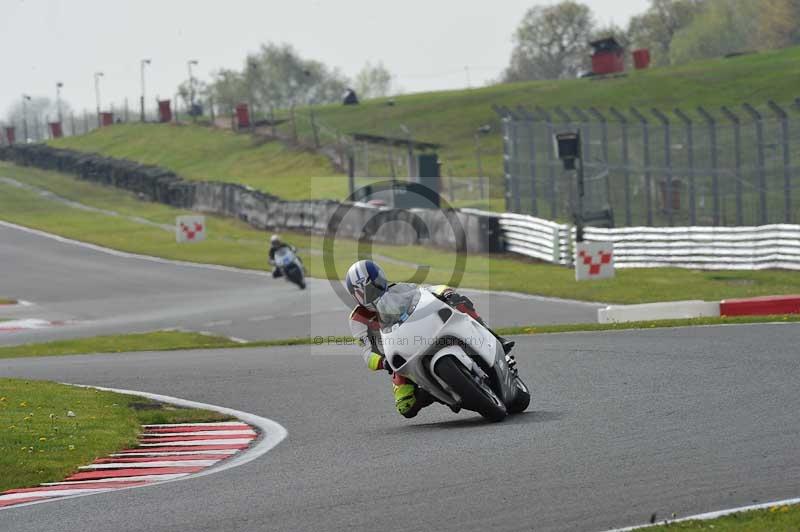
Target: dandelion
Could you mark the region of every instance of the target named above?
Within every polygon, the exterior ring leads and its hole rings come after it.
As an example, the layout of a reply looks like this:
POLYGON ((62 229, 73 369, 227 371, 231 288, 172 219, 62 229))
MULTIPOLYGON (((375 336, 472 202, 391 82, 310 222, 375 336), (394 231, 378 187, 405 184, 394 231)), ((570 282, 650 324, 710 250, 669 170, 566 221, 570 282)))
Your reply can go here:
POLYGON ((71 444, 68 447, 69 450, 75 450, 75 446, 71 444))
POLYGON ((39 440, 40 441, 42 442, 47 441, 47 438, 45 437, 40 437, 39 440))
POLYGON ((26 407, 27 405, 27 403, 23 401, 18 405, 21 407, 26 407))

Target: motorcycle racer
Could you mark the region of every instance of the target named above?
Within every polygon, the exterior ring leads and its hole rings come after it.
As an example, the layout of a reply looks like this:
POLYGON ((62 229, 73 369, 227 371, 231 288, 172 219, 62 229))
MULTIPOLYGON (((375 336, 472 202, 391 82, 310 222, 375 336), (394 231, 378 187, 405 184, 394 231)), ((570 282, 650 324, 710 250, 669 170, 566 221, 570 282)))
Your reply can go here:
MULTIPOLYGON (((389 283, 383 271, 378 264, 370 260, 362 260, 353 264, 349 269, 346 276, 346 287, 357 303, 349 318, 351 331, 362 351, 362 355, 370 370, 377 371, 382 369, 391 373, 391 369, 385 358, 380 339, 380 329, 397 323, 402 318, 391 311, 392 299, 403 299, 405 293, 417 291, 417 285, 406 283, 389 283)), ((433 397, 408 379, 393 373, 392 378, 395 405, 399 413, 407 418, 414 418, 421 409, 434 403, 433 397)), ((489 330, 500 342, 511 366, 516 362, 509 353, 515 343, 499 336, 489 328, 478 314, 471 300, 448 286, 440 285, 423 287, 439 299, 453 308, 467 314, 489 330)))
POLYGON ((269 259, 269 263, 273 268, 272 274, 273 278, 280 278, 283 274, 280 268, 275 263, 274 257, 277 250, 283 247, 289 248, 292 252, 296 254, 296 248, 288 243, 282 241, 278 234, 273 234, 270 239, 269 259))

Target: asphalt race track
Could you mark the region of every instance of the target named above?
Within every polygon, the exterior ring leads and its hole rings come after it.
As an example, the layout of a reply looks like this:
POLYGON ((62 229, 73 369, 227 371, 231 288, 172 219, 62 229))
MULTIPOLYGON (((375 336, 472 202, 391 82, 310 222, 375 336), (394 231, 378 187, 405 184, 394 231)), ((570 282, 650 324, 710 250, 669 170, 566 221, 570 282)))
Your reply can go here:
MULTIPOLYGON (((777 324, 531 336, 516 339, 520 370, 534 392, 530 412, 490 425, 469 413, 457 415, 435 404, 409 422, 393 411, 388 375, 370 373, 350 346, 327 346, 56 357, 0 360, 0 375, 47 379, 160 393, 238 409, 273 419, 288 429, 288 437, 264 457, 222 473, 159 486, 96 495, 0 511, 0 530, 17 532, 65 530, 106 531, 400 530, 598 530, 647 522, 653 512, 663 518, 798 496, 800 469, 800 403, 797 348, 800 324, 777 324)), ((25 287, 48 311, 69 313, 97 321, 139 315, 169 314, 180 307, 165 304, 171 294, 182 302, 203 300, 212 291, 234 318, 258 307, 256 295, 238 306, 234 300, 246 292, 241 275, 192 269, 192 275, 214 279, 213 289, 196 294, 190 284, 165 293, 150 284, 189 268, 94 256, 85 250, 57 248, 66 282, 47 286, 57 265, 26 265, 21 256, 7 273, 4 260, 16 253, 47 262, 49 245, 38 241, 29 249, 30 237, 1 230, 0 253, 5 269, 0 289, 25 287), (126 269, 125 290, 116 290, 110 268, 126 269), (71 295, 81 295, 80 307, 67 311, 71 295), (143 294, 138 300, 132 293, 138 285, 143 294)), ((253 276, 257 282, 286 293, 283 305, 294 295, 284 285, 253 276)), ((543 305, 539 300, 515 299, 516 305, 543 305)), ((159 317, 149 315, 141 324, 155 323, 159 317)), ((277 327, 267 320, 260 327, 277 327)))
MULTIPOLYGON (((34 318, 67 322, 65 326, 12 333, 0 333, 0 345, 167 328, 183 328, 242 338, 247 340, 350 334, 347 322, 349 307, 339 300, 328 281, 309 278, 307 291, 303 291, 281 279, 274 280, 263 272, 219 270, 207 267, 196 267, 115 256, 0 225, 0 295, 33 302, 31 307, 0 308, 0 318, 34 318)), ((570 301, 548 300, 523 295, 478 293, 467 291, 486 320, 498 326, 555 323, 596 322, 596 311, 601 305, 570 301)))

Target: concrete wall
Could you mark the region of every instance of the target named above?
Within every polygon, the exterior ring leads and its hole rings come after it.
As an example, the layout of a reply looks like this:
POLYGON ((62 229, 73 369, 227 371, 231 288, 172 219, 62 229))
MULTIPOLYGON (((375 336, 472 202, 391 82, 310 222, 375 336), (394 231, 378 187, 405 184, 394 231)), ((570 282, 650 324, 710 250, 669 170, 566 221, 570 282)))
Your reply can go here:
POLYGON ((403 245, 422 244, 451 250, 458 249, 460 240, 465 239, 468 252, 486 253, 504 251, 502 236, 497 217, 474 212, 448 211, 429 209, 379 209, 357 204, 345 204, 331 200, 285 201, 277 197, 239 184, 185 180, 171 171, 158 167, 76 151, 59 149, 40 144, 0 147, 0 160, 74 175, 80 179, 117 187, 136 193, 142 198, 180 208, 238 218, 259 229, 295 230, 324 235, 334 215, 339 222, 336 236, 357 239, 370 239, 376 242, 403 245))

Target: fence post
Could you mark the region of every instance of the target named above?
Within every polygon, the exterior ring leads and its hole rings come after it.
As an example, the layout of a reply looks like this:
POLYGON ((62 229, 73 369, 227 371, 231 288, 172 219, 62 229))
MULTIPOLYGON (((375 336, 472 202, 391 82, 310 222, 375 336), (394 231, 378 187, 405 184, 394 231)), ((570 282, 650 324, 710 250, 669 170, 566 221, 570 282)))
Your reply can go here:
POLYGON ((718 150, 716 128, 716 121, 713 116, 709 113, 701 106, 696 109, 706 121, 709 128, 710 148, 711 152, 712 178, 713 225, 716 226, 720 225, 720 204, 719 181, 718 158, 718 150))
POLYGON ((759 223, 765 226, 768 222, 767 187, 765 165, 763 125, 762 116, 752 105, 745 103, 742 106, 750 115, 754 120, 756 129, 757 157, 759 184, 759 223))
POLYGON ((649 123, 646 117, 639 112, 635 107, 631 107, 631 112, 641 123, 643 130, 643 147, 645 188, 647 225, 652 227, 653 221, 651 171, 650 167, 649 130, 649 123))
POLYGON ((533 124, 535 118, 524 108, 520 106, 516 109, 525 121, 528 134, 530 138, 529 147, 529 164, 531 195, 531 214, 538 217, 538 201, 536 189, 536 163, 535 134, 533 124))
POLYGON ((603 160, 606 166, 610 166, 609 159, 608 132, 608 126, 607 119, 600 111, 593 107, 588 110, 601 124, 601 148, 603 160))
POLYGON ((675 108, 674 113, 684 124, 686 133, 687 155, 688 172, 689 182, 688 186, 689 206, 689 221, 691 226, 696 225, 696 197, 694 163, 694 149, 693 126, 692 120, 679 108, 675 108))
POLYGON ((619 111, 612 106, 608 111, 621 123, 622 137, 622 159, 624 182, 625 214, 626 226, 632 226, 632 218, 630 192, 630 170, 629 149, 628 122, 627 118, 619 111))
POLYGON ((741 123, 739 117, 726 107, 722 105, 721 110, 726 117, 733 123, 734 129, 735 173, 735 190, 736 212, 736 225, 743 226, 743 216, 742 193, 743 193, 741 168, 742 164, 741 149, 741 123))
POLYGON ((505 210, 511 213, 511 197, 512 179, 510 167, 510 151, 509 147, 510 143, 510 134, 509 117, 506 108, 494 105, 492 108, 501 118, 503 141, 503 167, 505 183, 504 197, 505 201, 505 210))
POLYGON ((674 214, 672 206, 673 178, 673 171, 671 157, 671 125, 668 117, 664 113, 653 107, 652 112, 662 124, 664 128, 664 159, 667 177, 666 188, 665 209, 667 214, 669 226, 674 226, 674 214))
POLYGON ((777 116, 780 122, 781 128, 781 140, 783 159, 784 200, 784 222, 788 224, 792 224, 792 213, 791 209, 792 205, 791 166, 791 158, 789 146, 788 114, 772 100, 767 102, 770 108, 777 116))
POLYGON ((579 128, 581 131, 581 137, 583 140, 583 146, 582 161, 585 161, 591 165, 591 128, 590 119, 583 110, 577 107, 572 108, 573 113, 580 119, 579 128))
POLYGON ((521 213, 521 204, 519 190, 519 155, 518 144, 519 138, 518 129, 519 117, 509 110, 508 113, 511 118, 510 125, 511 148, 510 155, 512 174, 512 190, 513 212, 521 213))
POLYGON ((555 158, 554 135, 554 128, 551 115, 541 107, 537 107, 536 110, 545 121, 548 139, 548 143, 546 151, 547 155, 548 176, 550 188, 550 218, 555 221, 558 217, 557 200, 557 187, 554 158, 555 158))

